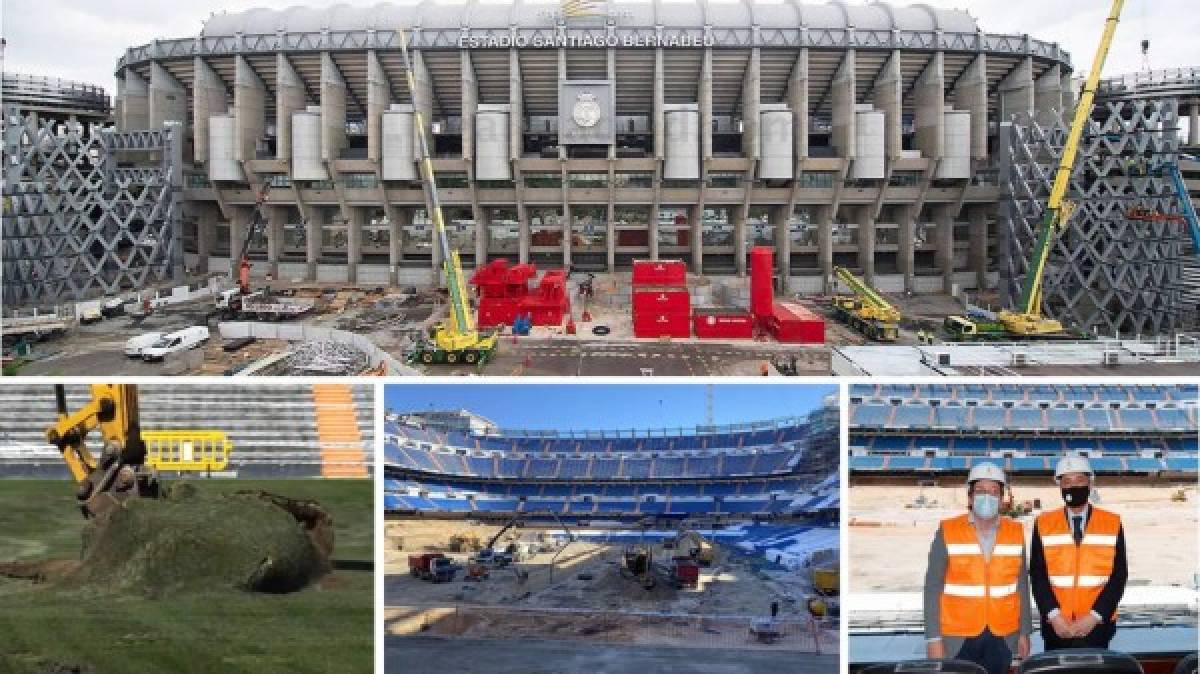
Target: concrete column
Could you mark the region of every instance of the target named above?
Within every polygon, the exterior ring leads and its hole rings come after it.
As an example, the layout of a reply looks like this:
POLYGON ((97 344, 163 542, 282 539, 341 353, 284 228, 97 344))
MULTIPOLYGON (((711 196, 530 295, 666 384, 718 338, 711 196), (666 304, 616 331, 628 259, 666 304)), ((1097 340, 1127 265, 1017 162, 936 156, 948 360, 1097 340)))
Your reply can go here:
POLYGON ((392 207, 388 209, 389 215, 389 253, 390 281, 391 285, 399 285, 399 270, 403 262, 404 226, 411 224, 413 212, 409 209, 402 209, 392 207))
POLYGON ((307 102, 307 94, 304 84, 286 54, 280 52, 277 57, 276 94, 276 159, 290 161, 292 157, 292 116, 295 112, 305 110, 307 102))
POLYGON ((746 240, 747 220, 748 214, 745 208, 737 207, 732 209, 733 217, 734 251, 736 273, 740 277, 746 277, 746 267, 747 249, 746 240))
POLYGON ((826 293, 830 292, 831 288, 830 280, 833 274, 833 256, 832 227, 834 215, 834 208, 830 205, 823 205, 818 207, 817 212, 816 225, 818 229, 818 263, 821 270, 826 293))
POLYGON ((855 208, 858 212, 858 261, 865 280, 870 284, 874 284, 875 276, 875 268, 874 264, 875 256, 876 233, 874 209, 868 205, 855 208))
POLYGON ((122 97, 123 119, 125 126, 121 131, 127 131, 144 130, 149 128, 150 119, 149 112, 149 87, 147 82, 131 68, 127 68, 124 77, 125 87, 122 97))
POLYGON ((234 93, 235 132, 236 136, 235 157, 240 161, 249 161, 257 158, 257 142, 265 136, 266 122, 265 118, 266 88, 262 80, 243 55, 237 55, 236 60, 236 71, 234 93))
MULTIPOLYGON (((658 240, 658 210, 661 204, 661 190, 662 162, 665 157, 665 84, 664 53, 662 48, 655 48, 653 88, 654 144, 655 157, 658 161, 656 170, 654 187, 656 196, 647 220, 648 251, 650 259, 655 260, 659 259, 658 240)), ((693 258, 694 273, 699 273, 701 261, 693 258)))
MULTIPOLYGON (((411 55, 414 78, 416 82, 416 91, 411 93, 416 112, 420 113, 425 125, 425 132, 431 135, 433 122, 434 96, 432 78, 426 65, 421 50, 414 50, 411 55)), ((419 140, 414 136, 414 147, 419 147, 419 140)), ((439 260, 435 269, 440 269, 440 253, 437 253, 439 260)), ((421 130, 414 124, 414 135, 421 130)))
MULTIPOLYGON (((510 156, 512 160, 520 160, 523 146, 524 110, 523 85, 518 51, 510 48, 509 55, 509 98, 510 112, 509 116, 510 128, 510 156)), ((513 171, 516 179, 517 171, 513 171)))
POLYGON ((915 123, 914 147, 920 151, 925 158, 939 159, 943 156, 945 92, 944 61, 942 52, 936 52, 914 84, 915 123))
POLYGON ((194 162, 203 164, 207 162, 209 143, 209 117, 227 113, 229 105, 226 86, 224 82, 206 60, 196 56, 194 64, 193 107, 193 148, 194 162))
POLYGON ((383 68, 377 52, 372 50, 367 53, 367 115, 368 159, 375 162, 382 162, 382 116, 391 103, 391 85, 383 68))
POLYGON ((905 290, 909 292, 915 291, 915 220, 917 213, 917 208, 910 204, 899 209, 897 262, 899 271, 903 276, 905 290))
POLYGON ((1074 82, 1070 73, 1065 73, 1062 77, 1062 100, 1063 110, 1067 112, 1068 117, 1073 116, 1075 105, 1075 93, 1076 91, 1074 82))
POLYGON ((212 255, 219 212, 215 206, 206 205, 197 211, 197 249, 198 259, 196 271, 200 273, 205 273, 209 272, 210 259, 212 255))
POLYGON ((988 98, 986 68, 986 54, 979 54, 959 77, 954 86, 954 105, 956 109, 969 111, 971 118, 971 157, 976 160, 986 160, 988 156, 987 148, 988 126, 988 98))
POLYGON ((935 209, 935 220, 937 227, 937 244, 936 255, 937 265, 942 274, 943 280, 943 291, 948 293, 952 292, 954 267, 954 240, 953 215, 951 207, 946 204, 935 209))
POLYGON ((151 64, 151 76, 149 86, 149 128, 160 129, 166 122, 171 121, 186 123, 187 111, 186 90, 168 70, 156 61, 151 64))
POLYGON ((266 225, 267 235, 267 250, 268 272, 274 280, 279 278, 279 262, 285 246, 285 225, 287 224, 288 208, 280 206, 265 207, 267 221, 266 225))
POLYGON ((872 102, 876 110, 883 111, 885 120, 885 154, 890 161, 898 158, 902 149, 902 92, 901 51, 894 50, 878 76, 873 89, 872 102))
POLYGON ((305 223, 305 241, 306 245, 307 281, 317 281, 317 272, 321 251, 322 224, 324 224, 324 209, 318 208, 310 208, 310 217, 305 223))
POLYGON ((1032 57, 1026 57, 998 84, 999 104, 999 122, 1011 121, 1012 115, 1023 115, 1025 120, 1035 112, 1035 98, 1033 74, 1032 57))
POLYGON ((988 248, 988 227, 989 221, 985 209, 981 207, 974 207, 969 210, 970 231, 969 248, 969 266, 976 274, 976 287, 981 290, 987 288, 988 248))
POLYGON ((809 80, 808 61, 808 49, 802 49, 790 75, 787 94, 789 106, 793 114, 793 131, 794 153, 797 160, 808 157, 809 141, 809 97, 808 84, 809 80))
POLYGON ((486 264, 488 260, 488 229, 490 222, 490 215, 487 208, 482 207, 475 210, 475 227, 476 231, 475 240, 475 267, 478 268, 486 264))
POLYGON ((712 129, 713 111, 712 107, 713 91, 712 48, 704 48, 702 66, 698 94, 701 146, 701 164, 707 167, 707 162, 713 157, 712 148, 713 136, 712 129))
POLYGON ((463 49, 460 53, 460 61, 462 136, 462 155, 469 165, 473 165, 475 142, 475 122, 479 96, 477 79, 469 51, 463 49))
POLYGON ((352 207, 347 208, 349 217, 347 221, 347 277, 349 283, 358 283, 358 266, 362 259, 362 229, 365 222, 365 212, 362 207, 352 207))
MULTIPOLYGON (((750 59, 744 76, 742 96, 742 119, 743 123, 742 150, 744 156, 753 160, 759 159, 761 155, 760 119, 761 103, 761 57, 760 48, 755 47, 751 49, 750 59)), ((740 266, 746 265, 743 258, 740 266)), ((747 185, 748 190, 752 183, 747 185)))
POLYGON ((229 227, 229 254, 231 274, 235 276, 238 272, 238 264, 245 251, 242 250, 243 241, 246 235, 246 230, 251 221, 252 213, 250 208, 239 206, 235 206, 231 208, 229 227))
POLYGON ((1190 105, 1189 124, 1189 129, 1188 144, 1192 146, 1200 146, 1200 100, 1193 100, 1190 105))
POLYGON ((855 112, 856 94, 856 60, 855 51, 851 49, 846 51, 831 83, 832 129, 832 143, 841 158, 851 159, 856 158, 856 116, 855 112))
POLYGON ((320 105, 322 122, 322 157, 324 161, 331 162, 338 159, 342 150, 348 145, 346 134, 346 107, 347 87, 343 76, 329 52, 323 52, 322 57, 320 105))
POLYGON ((1062 92, 1062 80, 1061 69, 1059 65, 1054 65, 1035 80, 1034 93, 1036 118, 1040 124, 1047 124, 1057 117, 1061 118, 1063 109, 1062 92))
POLYGON ((779 271, 780 278, 778 290, 783 293, 788 293, 790 289, 790 224, 791 214, 787 205, 772 207, 771 212, 771 221, 774 225, 774 242, 776 254, 776 266, 779 271))

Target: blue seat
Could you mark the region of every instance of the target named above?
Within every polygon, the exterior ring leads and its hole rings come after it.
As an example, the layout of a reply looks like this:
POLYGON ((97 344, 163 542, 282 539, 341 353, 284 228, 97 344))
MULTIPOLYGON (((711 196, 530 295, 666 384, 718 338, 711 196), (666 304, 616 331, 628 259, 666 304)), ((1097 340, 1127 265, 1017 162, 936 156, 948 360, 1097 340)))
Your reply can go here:
POLYGON ((887 465, 889 469, 896 470, 918 470, 924 468, 927 460, 925 457, 911 456, 894 456, 889 458, 887 465))
POLYGON ((1047 470, 1047 465, 1046 458, 1042 457, 1014 457, 1010 460, 1011 470, 1018 472, 1023 472, 1027 471, 1036 472, 1041 472, 1047 470))
POLYGON ((1131 457, 1124 460, 1130 471, 1139 472, 1157 472, 1163 469, 1163 462, 1158 459, 1137 457, 1131 457))
POLYGON ((1184 456, 1168 456, 1165 461, 1168 470, 1180 472, 1187 472, 1196 473, 1200 467, 1200 460, 1195 456, 1188 457, 1184 456))
POLYGON ((884 457, 874 456, 851 456, 849 466, 850 470, 882 470, 884 462, 884 457))
POLYGON ((1103 457, 1091 457, 1090 464, 1096 473, 1117 473, 1124 472, 1125 468, 1125 462, 1119 457, 1112 457, 1107 456, 1103 457))

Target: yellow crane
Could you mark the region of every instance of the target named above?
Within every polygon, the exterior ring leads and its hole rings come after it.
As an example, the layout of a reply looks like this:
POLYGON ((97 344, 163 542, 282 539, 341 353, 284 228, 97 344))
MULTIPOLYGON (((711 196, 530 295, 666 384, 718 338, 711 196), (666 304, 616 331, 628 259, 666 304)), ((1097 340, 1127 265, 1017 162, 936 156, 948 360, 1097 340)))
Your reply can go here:
POLYGON ((898 338, 898 327, 902 317, 900 312, 868 284, 844 267, 835 266, 833 270, 836 276, 853 292, 853 296, 835 295, 832 299, 835 316, 872 340, 891 342, 898 338))
POLYGON ((1077 204, 1065 198, 1081 138, 1092 108, 1101 73, 1124 5, 1124 0, 1113 0, 1093 62, 1076 108, 1048 199, 1045 213, 1038 232, 1033 254, 1018 306, 1013 309, 999 312, 993 322, 958 316, 948 317, 945 327, 952 338, 965 339, 1026 339, 1076 337, 1067 332, 1059 321, 1042 315, 1042 289, 1052 241, 1056 235, 1065 229, 1077 204))
POLYGON ((426 132, 426 122, 416 100, 418 90, 409 51, 407 34, 403 28, 398 31, 401 42, 401 51, 409 90, 412 97, 421 155, 420 163, 424 180, 428 188, 432 219, 443 258, 443 269, 450 300, 449 314, 446 321, 433 327, 428 337, 418 340, 408 354, 407 359, 410 363, 419 362, 426 364, 484 364, 494 356, 498 341, 495 332, 479 332, 467 294, 464 276, 458 252, 450 247, 445 227, 445 222, 431 160, 430 144, 426 132))

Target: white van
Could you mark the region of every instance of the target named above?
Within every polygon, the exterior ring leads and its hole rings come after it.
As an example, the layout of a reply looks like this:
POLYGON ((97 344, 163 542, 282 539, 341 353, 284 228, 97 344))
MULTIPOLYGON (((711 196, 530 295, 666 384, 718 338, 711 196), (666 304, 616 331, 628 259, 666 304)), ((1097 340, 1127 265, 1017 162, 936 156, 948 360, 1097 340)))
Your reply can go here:
POLYGON ((126 342, 124 350, 126 356, 132 358, 140 358, 144 349, 148 348, 154 345, 162 339, 164 333, 156 332, 152 332, 131 338, 126 342))
POLYGON ((169 354, 183 351, 201 346, 209 339, 210 334, 208 328, 204 326, 193 326, 170 334, 164 335, 158 342, 142 351, 142 359, 147 362, 163 360, 169 354))

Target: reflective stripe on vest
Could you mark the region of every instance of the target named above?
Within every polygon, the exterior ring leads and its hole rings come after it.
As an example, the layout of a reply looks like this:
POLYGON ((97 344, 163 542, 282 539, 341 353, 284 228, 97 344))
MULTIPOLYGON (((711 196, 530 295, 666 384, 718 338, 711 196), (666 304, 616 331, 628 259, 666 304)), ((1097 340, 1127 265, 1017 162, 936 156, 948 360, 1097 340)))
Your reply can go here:
POLYGON ((1059 609, 1067 619, 1074 620, 1090 612, 1112 573, 1121 518, 1113 513, 1092 507, 1081 541, 1076 545, 1065 507, 1044 513, 1037 518, 1037 528, 1041 539, 1049 581, 1059 605, 1059 609))
POLYGON ((1021 524, 1009 518, 1000 519, 991 556, 987 560, 967 514, 943 521, 941 526, 947 552, 947 565, 943 591, 940 598, 941 634, 948 636, 972 637, 982 633, 986 627, 994 634, 1002 636, 1016 632, 1019 626, 1020 600, 1017 592, 1019 571, 1023 559, 1024 539, 1021 524))

